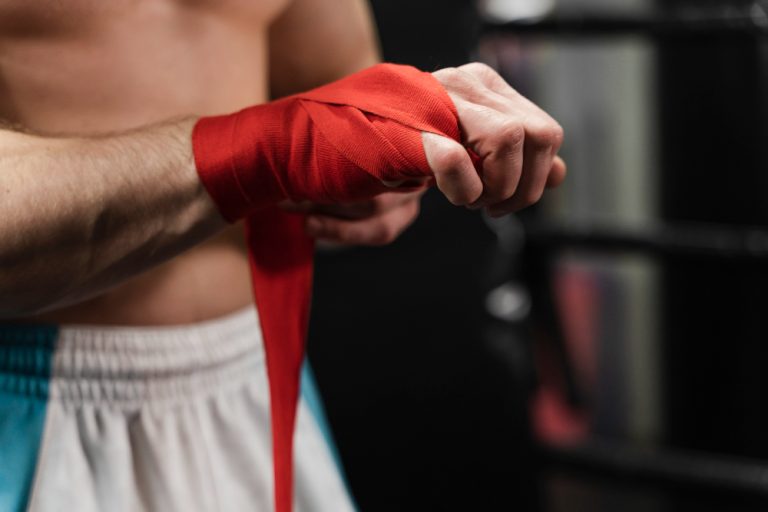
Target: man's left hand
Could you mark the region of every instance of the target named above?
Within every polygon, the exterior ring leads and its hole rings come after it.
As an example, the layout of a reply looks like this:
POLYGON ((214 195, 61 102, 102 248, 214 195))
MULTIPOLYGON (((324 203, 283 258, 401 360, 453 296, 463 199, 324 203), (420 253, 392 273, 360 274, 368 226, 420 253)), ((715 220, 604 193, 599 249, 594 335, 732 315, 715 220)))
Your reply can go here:
POLYGON ((307 213, 306 231, 311 236, 321 241, 350 245, 384 245, 392 242, 418 217, 420 206, 420 199, 426 188, 415 192, 403 193, 384 193, 370 200, 355 203, 343 204, 319 205, 305 203, 299 204, 284 205, 285 210, 307 213))

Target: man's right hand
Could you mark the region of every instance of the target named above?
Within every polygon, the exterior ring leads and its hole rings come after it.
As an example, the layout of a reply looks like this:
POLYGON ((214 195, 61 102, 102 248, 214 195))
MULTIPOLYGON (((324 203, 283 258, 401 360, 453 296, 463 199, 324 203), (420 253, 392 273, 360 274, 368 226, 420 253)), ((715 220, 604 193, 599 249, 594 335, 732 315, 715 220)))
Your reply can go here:
POLYGON ((449 138, 426 132, 422 134, 425 153, 438 187, 452 203, 477 208, 486 207, 491 215, 497 216, 516 211, 537 202, 547 186, 554 187, 562 182, 566 173, 565 163, 557 154, 563 139, 563 130, 555 120, 512 88, 489 66, 479 63, 472 63, 456 68, 446 68, 433 73, 448 93, 457 109, 464 145, 481 158, 477 170, 464 146, 449 138))
POLYGON ((266 206, 284 201, 321 203, 352 203, 369 199, 386 191, 414 191, 433 175, 439 187, 452 202, 476 207, 487 206, 493 215, 513 211, 538 200, 546 184, 554 185, 561 181, 566 168, 556 154, 562 139, 562 130, 550 117, 516 92, 486 65, 470 64, 457 69, 445 69, 431 75, 406 66, 378 65, 327 85, 268 104, 252 107, 231 115, 200 119, 194 130, 193 145, 199 175, 226 220, 233 221, 266 206), (481 158, 476 171, 465 146, 481 158))

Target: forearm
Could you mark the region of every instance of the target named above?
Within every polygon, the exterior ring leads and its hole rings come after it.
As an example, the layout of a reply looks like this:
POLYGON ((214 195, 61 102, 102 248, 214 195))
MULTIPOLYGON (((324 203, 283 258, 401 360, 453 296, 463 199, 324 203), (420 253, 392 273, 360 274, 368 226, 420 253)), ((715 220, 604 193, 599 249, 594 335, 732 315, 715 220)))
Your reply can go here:
POLYGON ((23 316, 81 300, 183 252, 226 226, 198 178, 193 161, 190 139, 193 121, 186 120, 113 136, 93 138, 47 138, 0 131, 0 317, 23 316))

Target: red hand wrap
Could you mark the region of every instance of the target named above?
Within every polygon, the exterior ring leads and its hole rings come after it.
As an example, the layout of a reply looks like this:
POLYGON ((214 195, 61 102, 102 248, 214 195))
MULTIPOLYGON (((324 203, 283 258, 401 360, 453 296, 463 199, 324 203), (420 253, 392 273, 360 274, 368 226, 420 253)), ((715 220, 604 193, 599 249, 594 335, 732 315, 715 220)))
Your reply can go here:
POLYGON ((421 131, 432 132, 460 140, 456 108, 434 76, 403 65, 381 64, 320 88, 228 115, 200 119, 193 131, 193 150, 200 178, 225 218, 231 222, 248 215, 246 224, 254 293, 261 320, 270 388, 275 484, 275 505, 277 512, 291 512, 293 434, 311 290, 313 242, 304 232, 304 216, 284 213, 274 205, 284 199, 324 202, 344 202, 370 198, 389 189, 381 183, 431 175, 422 146, 421 131))

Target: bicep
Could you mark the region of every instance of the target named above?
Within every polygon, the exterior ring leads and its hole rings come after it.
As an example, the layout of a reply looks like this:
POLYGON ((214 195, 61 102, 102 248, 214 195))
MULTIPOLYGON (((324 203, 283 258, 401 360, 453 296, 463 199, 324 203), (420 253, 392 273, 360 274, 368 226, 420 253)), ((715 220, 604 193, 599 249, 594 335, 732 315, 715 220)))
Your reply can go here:
POLYGON ((380 60, 376 31, 368 3, 364 0, 293 0, 291 4, 271 26, 269 35, 270 55, 270 83, 273 98, 306 90, 337 79, 374 64, 380 60))

